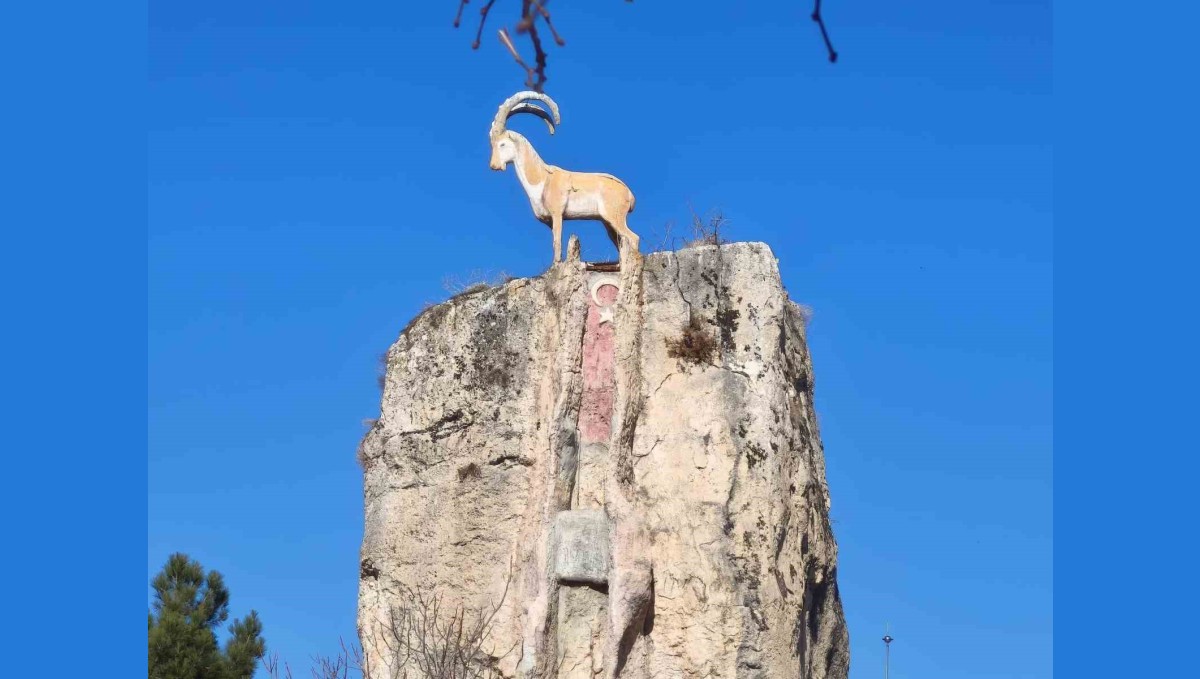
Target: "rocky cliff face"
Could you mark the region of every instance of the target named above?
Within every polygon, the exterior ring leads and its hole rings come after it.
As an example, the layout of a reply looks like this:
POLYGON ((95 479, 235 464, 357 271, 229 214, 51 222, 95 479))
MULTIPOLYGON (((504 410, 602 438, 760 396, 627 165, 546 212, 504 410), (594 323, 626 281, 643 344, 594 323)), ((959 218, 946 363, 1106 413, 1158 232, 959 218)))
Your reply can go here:
POLYGON ((434 632, 459 619, 460 636, 466 663, 495 676, 554 678, 630 677, 845 678, 848 671, 848 638, 836 582, 837 547, 829 523, 829 496, 813 401, 813 375, 801 312, 785 295, 773 254, 763 243, 738 243, 626 258, 620 273, 593 272, 574 255, 542 276, 460 296, 419 315, 390 349, 380 420, 361 442, 366 510, 359 603, 359 632, 375 677, 424 675, 430 663, 403 649, 432 634, 405 624, 439 597, 434 632))

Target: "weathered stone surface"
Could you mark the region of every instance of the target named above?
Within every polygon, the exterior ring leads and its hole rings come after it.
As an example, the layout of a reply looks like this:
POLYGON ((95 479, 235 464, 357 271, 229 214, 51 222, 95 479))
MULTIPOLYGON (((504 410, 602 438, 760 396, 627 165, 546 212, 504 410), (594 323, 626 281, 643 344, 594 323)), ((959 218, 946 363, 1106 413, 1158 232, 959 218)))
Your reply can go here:
POLYGON ((606 585, 609 566, 609 537, 610 529, 606 515, 601 509, 564 510, 556 515, 551 546, 555 561, 555 575, 560 581, 606 585))
MULTIPOLYGON (((361 443, 366 509, 358 622, 364 646, 377 649, 372 634, 404 587, 437 593, 470 609, 501 605, 487 645, 503 676, 574 677, 790 677, 843 679, 848 673, 848 640, 836 583, 837 548, 829 523, 829 496, 813 401, 813 373, 801 314, 783 290, 774 256, 763 243, 739 243, 644 256, 639 286, 627 264, 612 321, 599 323, 582 263, 561 263, 545 275, 462 296, 425 311, 391 347, 380 420, 361 443), (611 549, 607 585, 577 586, 557 581, 556 518, 589 509, 609 517, 611 549), (668 356, 667 342, 678 338, 692 318, 720 345, 714 360, 699 362, 668 356), (649 591, 649 611, 622 640, 613 637, 613 628, 642 591, 649 591), (614 351, 613 376, 596 346, 614 351), (615 325, 615 338, 590 334, 615 325), (611 440, 601 441, 602 426, 612 426, 611 440)), ((373 658, 385 669, 387 652, 378 649, 373 658)))
POLYGON ((605 590, 593 587, 562 587, 559 591, 557 638, 560 659, 556 668, 555 679, 592 679, 603 675, 603 655, 606 633, 608 595, 605 590))

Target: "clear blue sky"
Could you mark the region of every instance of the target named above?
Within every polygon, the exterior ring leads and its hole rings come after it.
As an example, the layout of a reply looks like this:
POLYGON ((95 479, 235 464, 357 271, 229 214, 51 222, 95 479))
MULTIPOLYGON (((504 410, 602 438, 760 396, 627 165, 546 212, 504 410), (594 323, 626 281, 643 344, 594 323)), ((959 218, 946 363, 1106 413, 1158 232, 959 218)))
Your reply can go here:
MULTIPOLYGON (((686 223, 689 206, 723 209, 732 222, 731 237, 770 243, 793 298, 814 308, 810 339, 841 561, 840 584, 852 640, 852 678, 881 675, 883 623, 892 622, 894 679, 1047 678, 1051 677, 1051 278, 1050 11, 1048 2, 826 2, 825 15, 842 60, 828 65, 806 2, 656 4, 597 0, 550 5, 568 47, 551 49, 547 90, 563 108, 561 132, 549 139, 534 120, 518 123, 550 163, 624 177, 638 197, 630 225, 652 244, 667 222, 686 223)), ((361 478, 353 456, 364 418, 377 416, 376 359, 424 303, 443 299, 442 278, 484 269, 536 276, 550 261, 549 229, 534 221, 515 177, 489 171, 486 129, 499 101, 520 88, 523 78, 488 29, 480 51, 469 50, 478 0, 461 30, 449 27, 457 2, 220 2, 151 5, 149 187, 149 457, 147 581, 173 550, 184 550, 227 577, 235 616, 255 607, 263 617, 269 646, 297 666, 353 636, 361 514, 361 478)), ((613 255, 599 226, 576 221, 588 259, 613 255)), ((495 18, 512 24, 515 0, 498 0, 495 18)))

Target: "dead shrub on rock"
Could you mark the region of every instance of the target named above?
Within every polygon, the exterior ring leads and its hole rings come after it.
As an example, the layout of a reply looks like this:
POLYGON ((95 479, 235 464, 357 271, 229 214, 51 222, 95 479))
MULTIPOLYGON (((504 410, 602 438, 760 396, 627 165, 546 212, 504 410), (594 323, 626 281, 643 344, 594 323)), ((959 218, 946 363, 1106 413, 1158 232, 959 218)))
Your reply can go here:
POLYGON ((423 677, 430 679, 500 679, 499 661, 514 651, 517 645, 507 649, 496 649, 492 641, 497 615, 504 604, 512 578, 511 572, 497 603, 477 608, 450 604, 440 592, 421 591, 402 586, 400 604, 391 607, 386 619, 380 620, 374 629, 369 629, 364 642, 370 649, 388 659, 392 678, 423 677))
POLYGON ((718 346, 717 340, 713 336, 703 325, 701 321, 693 317, 683 328, 679 337, 665 339, 668 356, 688 362, 699 364, 712 364, 716 357, 718 346))
POLYGON ((384 351, 378 358, 377 371, 377 386, 381 391, 385 390, 388 364, 388 352, 384 351))
MULTIPOLYGON (((362 630, 361 643, 341 644, 340 652, 332 656, 313 655, 311 676, 316 679, 503 679, 498 663, 516 649, 516 644, 507 649, 495 649, 493 635, 497 616, 507 596, 512 578, 511 572, 497 603, 477 608, 451 604, 440 592, 417 590, 401 585, 399 605, 391 606, 384 616, 362 630)), ((295 679, 287 662, 281 664, 277 655, 259 657, 268 679, 295 679)))
POLYGON ((501 286, 513 280, 513 276, 502 270, 495 273, 483 270, 473 270, 464 276, 450 275, 443 278, 442 284, 445 291, 451 295, 451 299, 468 295, 495 287, 501 286))
POLYGON ((814 312, 811 306, 792 301, 791 303, 793 306, 803 326, 807 328, 812 318, 814 312))
POLYGON ((684 243, 684 248, 688 248, 707 245, 720 245, 730 242, 725 235, 725 231, 728 227, 728 220, 720 210, 714 210, 704 217, 692 210, 691 217, 692 238, 684 243))

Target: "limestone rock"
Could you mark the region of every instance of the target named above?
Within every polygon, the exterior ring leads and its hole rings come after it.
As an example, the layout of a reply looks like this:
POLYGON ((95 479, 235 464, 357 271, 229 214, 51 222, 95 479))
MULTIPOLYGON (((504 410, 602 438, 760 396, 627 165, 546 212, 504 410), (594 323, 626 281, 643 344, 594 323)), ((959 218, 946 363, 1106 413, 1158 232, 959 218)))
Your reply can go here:
POLYGON ((603 279, 576 260, 558 264, 544 275, 466 294, 429 309, 411 323, 390 350, 380 418, 359 447, 364 466, 365 519, 359 602, 359 633, 377 678, 397 668, 398 660, 382 639, 392 609, 405 605, 404 591, 437 593, 445 603, 489 620, 480 658, 499 677, 692 677, 844 679, 848 672, 848 637, 837 588, 837 549, 829 521, 829 495, 813 400, 813 372, 801 313, 784 292, 773 253, 762 243, 739 243, 652 254, 623 264, 619 280, 603 279), (699 359, 678 348, 689 324, 707 334, 717 350, 699 359))

